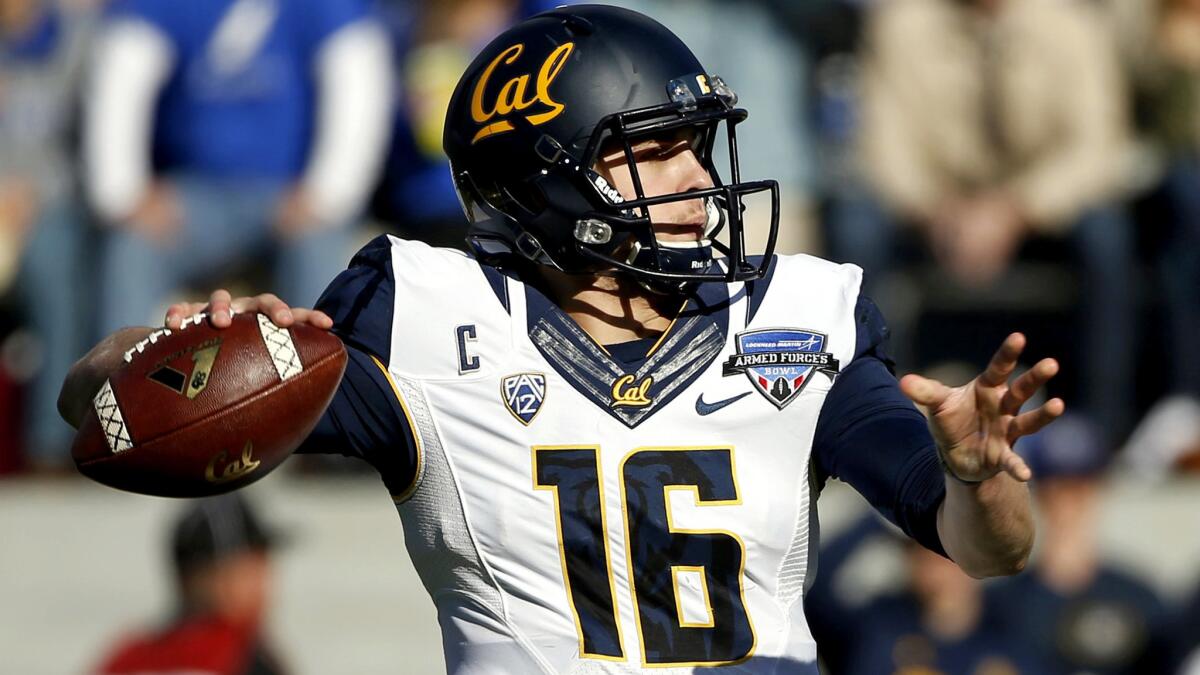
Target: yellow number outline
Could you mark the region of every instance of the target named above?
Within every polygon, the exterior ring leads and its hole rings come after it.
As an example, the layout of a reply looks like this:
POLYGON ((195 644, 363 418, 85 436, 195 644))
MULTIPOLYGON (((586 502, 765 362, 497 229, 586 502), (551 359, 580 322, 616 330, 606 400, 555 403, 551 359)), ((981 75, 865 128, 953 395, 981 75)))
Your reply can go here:
MULTIPOLYGON (((697 507, 742 505, 742 501, 737 472, 734 447, 728 445, 717 446, 646 446, 633 449, 621 459, 618 470, 620 476, 622 517, 626 547, 626 563, 643 668, 698 667, 733 665, 745 662, 752 657, 757 647, 757 635, 745 596, 744 572, 747 554, 744 541, 736 534, 727 530, 687 529, 674 527, 670 497, 670 492, 687 490, 692 492, 697 507), (701 450, 727 451, 729 455, 731 478, 736 498, 729 500, 701 500, 698 486, 685 484, 663 485, 664 501, 669 534, 719 534, 729 536, 738 543, 741 553, 738 572, 738 592, 750 629, 752 641, 747 653, 737 659, 722 661, 702 661, 647 663, 638 603, 632 556, 628 551, 631 547, 630 542, 629 521, 624 474, 625 466, 629 459, 642 452, 686 452, 701 450)), ((677 587, 674 587, 675 601, 678 609, 680 603, 677 587)), ((707 575, 705 571, 705 597, 708 598, 707 575)), ((682 627, 682 613, 677 615, 682 627)))
POLYGON ((556 532, 556 540, 565 591, 578 637, 580 655, 586 658, 599 660, 623 662, 627 660, 620 619, 615 580, 613 573, 604 496, 604 480, 599 445, 554 445, 552 446, 533 446, 532 451, 532 477, 534 489, 538 491, 548 491, 552 493, 556 532), (597 473, 599 507, 606 560, 605 570, 608 581, 610 597, 618 643, 621 654, 616 656, 586 652, 582 626, 575 605, 569 576, 562 531, 559 493, 557 485, 543 485, 538 482, 538 453, 544 451, 561 451, 563 450, 591 450, 597 473))

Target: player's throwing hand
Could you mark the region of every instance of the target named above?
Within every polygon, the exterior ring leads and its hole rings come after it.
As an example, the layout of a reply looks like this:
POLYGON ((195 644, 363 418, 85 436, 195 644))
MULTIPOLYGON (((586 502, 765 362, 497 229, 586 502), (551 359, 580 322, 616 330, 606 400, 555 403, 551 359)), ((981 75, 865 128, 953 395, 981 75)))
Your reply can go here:
POLYGON ((1036 432, 1063 414, 1066 405, 1060 398, 1053 398, 1034 410, 1021 413, 1019 408, 1059 371, 1057 360, 1045 358, 1010 383, 1009 379, 1026 344, 1025 335, 1013 332, 1002 344, 983 373, 963 386, 952 388, 938 381, 917 375, 907 375, 900 382, 901 390, 913 401, 927 408, 933 434, 948 471, 963 482, 983 481, 1001 472, 1006 472, 1018 481, 1029 481, 1032 471, 1012 447, 1018 438, 1036 432))
POLYGON ((329 330, 333 324, 332 319, 322 311, 310 309, 289 307, 287 303, 273 294, 268 293, 255 296, 233 299, 228 291, 220 288, 211 294, 208 303, 177 303, 170 306, 165 315, 164 324, 168 329, 178 329, 185 318, 201 312, 208 312, 213 326, 219 328, 225 328, 232 324, 232 313, 251 312, 260 312, 266 315, 278 326, 286 328, 295 323, 306 323, 320 329, 329 330))

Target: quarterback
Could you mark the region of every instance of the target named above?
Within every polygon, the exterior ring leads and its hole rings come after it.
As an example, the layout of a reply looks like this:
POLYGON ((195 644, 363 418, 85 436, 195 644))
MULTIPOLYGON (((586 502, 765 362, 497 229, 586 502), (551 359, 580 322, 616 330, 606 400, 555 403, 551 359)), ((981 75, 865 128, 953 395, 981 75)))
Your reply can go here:
MULTIPOLYGON (((738 169, 735 127, 747 117, 729 83, 706 71, 685 45, 664 27, 634 12, 593 5, 555 9, 516 25, 485 48, 463 75, 449 106, 443 142, 469 223, 472 256, 383 235, 363 248, 312 309, 293 309, 271 294, 235 299, 218 290, 204 303, 178 303, 166 315, 168 328, 203 309, 216 327, 229 326, 232 312, 261 311, 282 327, 301 321, 335 332, 351 356, 336 396, 301 452, 337 452, 362 458, 378 469, 399 510, 407 547, 438 611, 447 667, 453 673, 618 673, 710 667, 753 673, 816 673, 817 651, 804 615, 802 598, 815 570, 817 496, 830 477, 846 481, 905 533, 978 577, 1011 574, 1023 568, 1034 538, 1026 467, 1011 445, 1063 413, 1059 398, 1024 413, 1020 408, 1058 369, 1046 359, 1011 381, 1025 338, 1013 333, 975 381, 957 389, 912 374, 897 383, 885 350, 886 329, 878 310, 860 294, 861 270, 811 257, 744 251, 742 225, 747 196, 772 202, 772 242, 779 223, 775 181, 743 181, 738 169), (716 147, 728 148, 729 175, 719 175, 716 147)), ((151 330, 129 327, 110 336, 75 365, 59 401, 65 417, 78 422, 124 350, 151 330)))

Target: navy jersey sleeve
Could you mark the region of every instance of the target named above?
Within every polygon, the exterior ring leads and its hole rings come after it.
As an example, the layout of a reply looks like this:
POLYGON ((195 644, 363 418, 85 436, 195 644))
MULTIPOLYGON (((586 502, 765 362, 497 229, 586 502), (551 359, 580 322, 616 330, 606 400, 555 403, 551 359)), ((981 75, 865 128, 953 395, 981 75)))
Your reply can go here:
POLYGON ((298 451, 302 453, 330 453, 363 458, 377 469, 393 495, 403 495, 414 482, 419 465, 420 449, 408 414, 386 367, 390 354, 391 330, 394 299, 394 278, 391 271, 390 244, 386 237, 380 237, 369 244, 354 257, 348 269, 335 278, 315 306, 334 319, 333 332, 345 343, 349 357, 345 373, 333 400, 315 429, 298 451))
POLYGON ((936 527, 937 511, 945 495, 944 475, 939 464, 932 436, 924 417, 900 390, 893 372, 894 364, 886 353, 887 328, 877 308, 868 298, 860 297, 855 310, 857 341, 854 358, 837 377, 820 413, 814 438, 813 459, 819 482, 835 477, 852 486, 882 515, 908 535, 929 549, 945 555, 936 527))
POLYGON ((395 285, 391 254, 391 243, 386 235, 381 235, 364 246, 352 259, 348 267, 333 280, 317 302, 315 307, 329 315, 335 323, 332 331, 348 345, 388 362, 390 355, 393 313, 395 305, 395 285))
POLYGON ((317 426, 297 451, 301 453, 340 454, 364 459, 377 469, 393 496, 403 495, 414 482, 419 461, 419 449, 408 419, 383 366, 374 357, 348 345, 348 360, 345 374, 333 399, 317 426))

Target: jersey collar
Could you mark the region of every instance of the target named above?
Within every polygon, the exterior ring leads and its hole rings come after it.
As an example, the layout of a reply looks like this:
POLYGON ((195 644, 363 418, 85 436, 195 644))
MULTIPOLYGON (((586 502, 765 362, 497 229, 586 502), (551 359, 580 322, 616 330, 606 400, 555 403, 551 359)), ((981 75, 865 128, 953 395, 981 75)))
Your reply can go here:
POLYGON ((699 284, 675 320, 636 369, 616 359, 602 346, 598 344, 567 314, 534 287, 525 284, 527 332, 529 339, 551 366, 578 392, 628 427, 633 428, 664 407, 700 376, 725 347, 729 324, 730 286, 723 284, 699 284))

